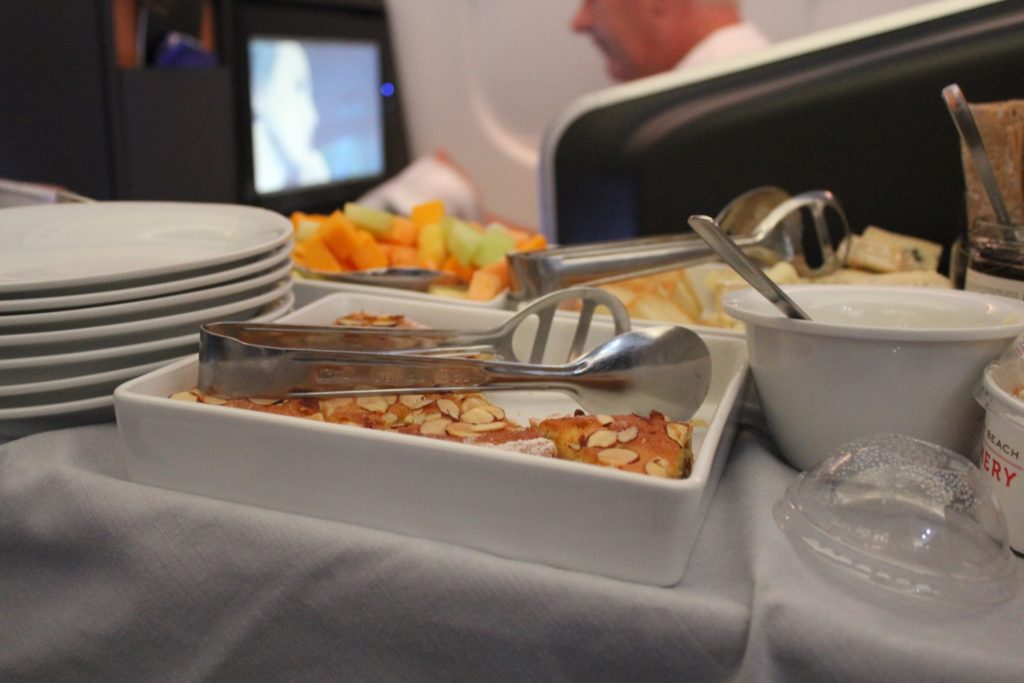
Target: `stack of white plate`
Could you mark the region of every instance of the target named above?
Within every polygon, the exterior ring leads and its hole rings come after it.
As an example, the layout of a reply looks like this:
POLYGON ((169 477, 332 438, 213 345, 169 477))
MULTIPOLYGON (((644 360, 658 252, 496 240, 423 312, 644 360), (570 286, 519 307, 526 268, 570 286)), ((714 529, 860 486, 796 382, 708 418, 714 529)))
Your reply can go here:
POLYGON ((260 208, 230 205, 151 202, 101 202, 89 204, 41 205, 0 210, 0 442, 43 430, 113 419, 112 390, 122 382, 196 351, 201 323, 231 320, 271 321, 290 311, 294 303, 291 276, 291 223, 283 216, 260 208))

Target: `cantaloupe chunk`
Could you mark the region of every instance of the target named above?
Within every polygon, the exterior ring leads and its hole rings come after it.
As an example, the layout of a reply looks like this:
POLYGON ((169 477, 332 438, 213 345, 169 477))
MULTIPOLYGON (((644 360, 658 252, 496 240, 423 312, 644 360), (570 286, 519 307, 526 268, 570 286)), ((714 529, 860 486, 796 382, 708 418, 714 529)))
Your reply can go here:
POLYGON ((417 264, 417 251, 414 247, 402 245, 393 244, 388 246, 387 254, 390 267, 415 267, 417 264))
POLYGON ((311 269, 323 271, 338 272, 343 270, 343 266, 335 257, 319 233, 301 242, 296 248, 301 247, 302 264, 311 269))
POLYGON ((383 268, 388 266, 388 258, 380 244, 375 240, 371 234, 361 230, 356 230, 356 245, 351 254, 350 259, 356 269, 362 269, 383 268))
POLYGON ((440 270, 453 274, 463 282, 469 283, 474 271, 473 267, 462 263, 455 255, 450 255, 442 264, 440 270))
POLYGON ((483 269, 477 269, 471 277, 467 292, 467 296, 470 300, 479 301, 489 301, 495 298, 504 288, 498 275, 483 269))
POLYGON ((516 244, 515 251, 533 251, 547 248, 547 241, 544 235, 539 233, 537 233, 516 244))
POLYGON ((416 246, 419 229, 412 220, 399 216, 395 216, 387 233, 380 238, 392 244, 408 246, 416 246))
POLYGON ((446 210, 444 204, 441 200, 435 200, 416 205, 411 211, 410 218, 417 228, 421 229, 427 225, 434 223, 438 223, 444 218, 446 210))
POLYGON ((321 223, 317 233, 339 262, 343 263, 350 260, 353 253, 359 242, 358 234, 362 232, 340 211, 335 211, 321 223))
POLYGON ((480 268, 478 272, 483 271, 492 273, 498 277, 502 290, 508 288, 509 284, 509 270, 508 259, 503 256, 487 265, 480 268))

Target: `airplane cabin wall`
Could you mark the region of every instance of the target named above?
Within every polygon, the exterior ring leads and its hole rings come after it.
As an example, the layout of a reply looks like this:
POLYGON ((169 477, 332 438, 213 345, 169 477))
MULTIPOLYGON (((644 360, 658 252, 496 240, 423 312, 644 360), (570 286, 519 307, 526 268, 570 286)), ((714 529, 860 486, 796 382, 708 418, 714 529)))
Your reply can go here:
MULTIPOLYGON (((517 223, 533 226, 539 225, 538 152, 545 127, 578 97, 613 83, 605 74, 602 57, 589 38, 572 32, 569 24, 581 0, 386 0, 391 20, 393 45, 403 92, 403 103, 412 154, 417 157, 443 149, 475 179, 488 210, 517 223)), ((742 0, 745 14, 775 42, 921 3, 920 0, 742 0)))

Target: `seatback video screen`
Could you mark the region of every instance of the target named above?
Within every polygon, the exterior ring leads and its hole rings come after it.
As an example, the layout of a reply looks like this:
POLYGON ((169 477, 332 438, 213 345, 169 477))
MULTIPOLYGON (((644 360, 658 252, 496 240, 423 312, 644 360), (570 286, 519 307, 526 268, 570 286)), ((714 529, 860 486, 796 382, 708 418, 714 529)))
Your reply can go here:
POLYGON ((261 195, 377 176, 384 172, 385 160, 380 47, 372 41, 319 39, 263 35, 253 35, 248 42, 250 112, 252 117, 252 153, 255 191, 261 195))

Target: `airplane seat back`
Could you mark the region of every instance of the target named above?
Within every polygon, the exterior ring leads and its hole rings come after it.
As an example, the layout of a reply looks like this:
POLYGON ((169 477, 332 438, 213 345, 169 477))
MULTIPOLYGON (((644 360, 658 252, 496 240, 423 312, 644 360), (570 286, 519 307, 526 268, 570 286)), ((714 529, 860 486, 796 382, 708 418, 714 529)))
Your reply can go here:
POLYGON ((685 220, 693 213, 716 214, 732 197, 758 185, 778 185, 792 193, 815 189, 831 189, 844 207, 855 232, 872 225, 949 244, 964 228, 966 216, 958 134, 941 98, 941 88, 957 81, 972 102, 1020 98, 1024 93, 1024 4, 997 2, 809 50, 798 41, 769 50, 751 66, 696 79, 679 74, 654 77, 639 90, 621 86, 580 99, 547 134, 542 153, 542 227, 564 244, 689 230, 685 220))

